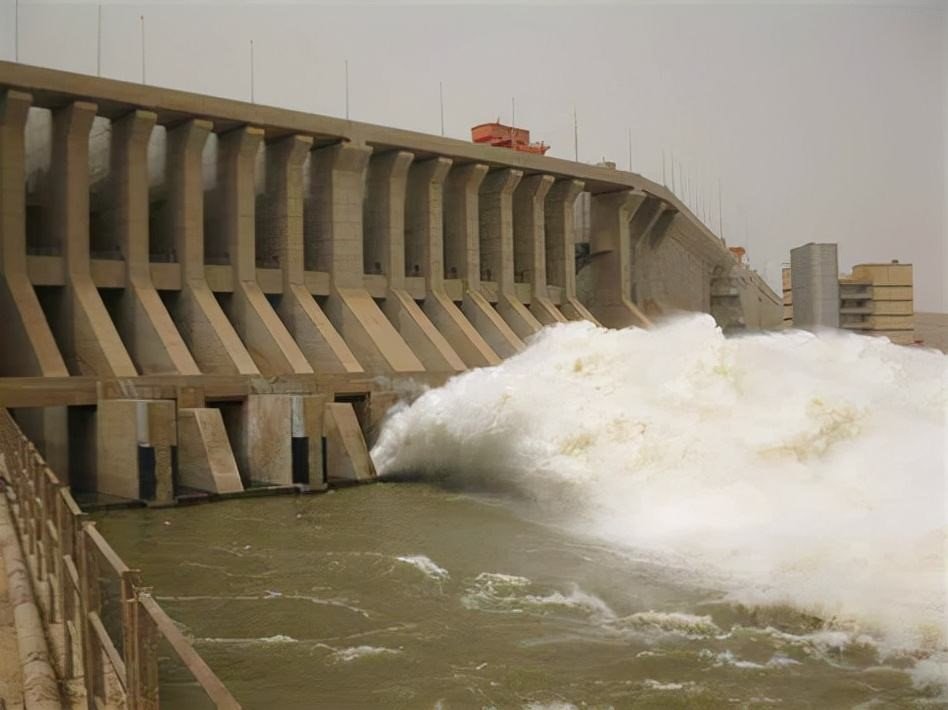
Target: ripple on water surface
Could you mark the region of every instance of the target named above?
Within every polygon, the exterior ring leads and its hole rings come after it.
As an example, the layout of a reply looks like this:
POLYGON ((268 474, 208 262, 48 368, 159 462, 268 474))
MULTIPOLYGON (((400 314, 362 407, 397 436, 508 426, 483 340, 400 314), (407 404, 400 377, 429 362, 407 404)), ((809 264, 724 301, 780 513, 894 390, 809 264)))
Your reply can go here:
MULTIPOLYGON (((668 567, 522 519, 504 506, 418 484, 382 484, 320 496, 242 500, 181 509, 114 512, 100 516, 100 527, 125 559, 141 569, 165 607, 195 641, 199 651, 247 708, 374 707, 605 707, 746 704, 843 708, 873 701, 901 705, 935 700, 938 691, 913 685, 912 670, 938 679, 938 658, 922 661, 883 652, 853 630, 825 628, 820 621, 783 607, 742 607, 668 567), (266 522, 248 526, 249 516, 266 522)), ((169 684, 162 707, 192 708, 196 697, 186 683, 169 684)), ((179 668, 163 666, 164 678, 184 680, 179 668)))

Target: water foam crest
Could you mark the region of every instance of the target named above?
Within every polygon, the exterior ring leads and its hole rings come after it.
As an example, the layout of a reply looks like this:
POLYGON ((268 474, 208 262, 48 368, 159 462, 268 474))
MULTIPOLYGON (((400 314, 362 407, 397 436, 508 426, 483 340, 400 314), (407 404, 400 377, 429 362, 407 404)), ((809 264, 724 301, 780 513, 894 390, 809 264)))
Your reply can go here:
POLYGON ((789 332, 725 339, 709 316, 676 319, 651 330, 606 331, 584 322, 559 325, 543 330, 525 351, 498 366, 464 373, 394 413, 371 454, 383 476, 423 475, 510 496, 574 528, 624 546, 658 552, 711 574, 744 603, 788 603, 828 619, 852 620, 895 645, 945 647, 948 510, 946 503, 948 358, 937 352, 895 346, 885 340, 838 333, 789 332))
POLYGON ((440 566, 428 557, 424 555, 407 555, 394 558, 398 561, 414 567, 428 577, 436 581, 443 581, 449 578, 449 574, 447 570, 440 566))

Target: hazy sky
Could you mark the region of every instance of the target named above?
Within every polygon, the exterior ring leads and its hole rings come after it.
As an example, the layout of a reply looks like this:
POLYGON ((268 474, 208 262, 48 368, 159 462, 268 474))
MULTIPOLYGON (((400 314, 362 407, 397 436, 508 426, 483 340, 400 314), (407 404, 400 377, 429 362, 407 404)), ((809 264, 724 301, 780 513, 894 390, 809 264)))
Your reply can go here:
MULTIPOLYGON (((248 100, 251 38, 255 49, 255 95, 257 102, 334 115, 344 115, 344 59, 349 61, 351 118, 435 133, 440 131, 438 84, 443 81, 446 134, 468 140, 470 125, 511 115, 511 98, 516 96, 516 122, 552 146, 551 155, 573 158, 572 106, 579 116, 579 160, 594 162, 604 157, 629 167, 628 129, 632 130, 632 169, 657 180, 672 180, 672 153, 689 180, 688 200, 718 230, 718 180, 722 186, 724 235, 730 244, 747 245, 751 262, 774 286, 791 247, 810 241, 838 241, 843 270, 858 262, 899 260, 914 262, 917 310, 948 310, 948 0, 898 2, 796 3, 571 3, 285 4, 102 3, 102 75, 141 81, 141 14, 145 17, 147 83, 248 100)), ((32 2, 19 2, 19 59, 25 63, 96 73, 97 4, 32 2)), ((0 54, 13 59, 14 0, 0 0, 0 54)))

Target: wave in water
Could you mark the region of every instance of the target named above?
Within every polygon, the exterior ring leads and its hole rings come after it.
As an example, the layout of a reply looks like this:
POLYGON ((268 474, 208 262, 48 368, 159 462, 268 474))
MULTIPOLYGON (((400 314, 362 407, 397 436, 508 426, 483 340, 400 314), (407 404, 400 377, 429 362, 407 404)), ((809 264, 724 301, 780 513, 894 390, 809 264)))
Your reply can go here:
POLYGON ((712 578, 744 603, 785 604, 876 635, 893 648, 945 649, 948 519, 946 484, 948 358, 938 352, 895 346, 884 340, 839 333, 786 332, 725 339, 710 317, 697 315, 675 320, 650 330, 604 330, 587 323, 562 324, 542 331, 525 351, 498 366, 467 372, 394 411, 371 454, 383 476, 424 475, 459 486, 508 496, 569 527, 624 547, 648 550, 712 578))

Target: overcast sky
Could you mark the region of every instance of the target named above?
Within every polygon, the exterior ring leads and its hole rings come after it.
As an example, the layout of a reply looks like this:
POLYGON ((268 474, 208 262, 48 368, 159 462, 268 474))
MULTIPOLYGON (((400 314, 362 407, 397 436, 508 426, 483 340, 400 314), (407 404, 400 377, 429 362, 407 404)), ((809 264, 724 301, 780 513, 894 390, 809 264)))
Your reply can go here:
MULTIPOLYGON (((344 59, 349 61, 351 118, 435 133, 440 132, 439 82, 443 82, 446 134, 468 140, 470 125, 495 119, 511 120, 511 98, 516 97, 516 122, 552 146, 551 155, 573 158, 573 106, 578 116, 580 161, 595 162, 605 157, 628 169, 630 128, 633 170, 658 180, 672 181, 672 154, 689 181, 688 200, 718 232, 718 180, 722 186, 723 230, 728 243, 746 245, 753 266, 779 288, 779 270, 791 247, 810 241, 838 241, 843 270, 855 263, 896 259, 915 263, 916 310, 948 309, 948 0, 778 4, 776 3, 486 3, 479 5, 454 3, 350 5, 258 2, 253 4, 102 3, 102 75, 141 81, 141 14, 145 17, 147 83, 249 100, 249 40, 254 39, 256 102, 339 116, 345 112, 344 59)), ((90 73, 96 72, 97 5, 92 3, 21 2, 19 6, 19 59, 27 63, 90 73)), ((0 0, 0 55, 14 58, 14 0, 0 0)))

